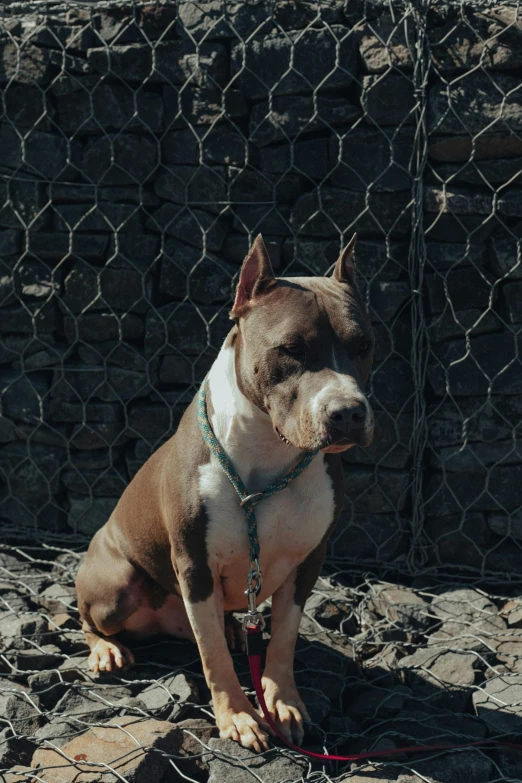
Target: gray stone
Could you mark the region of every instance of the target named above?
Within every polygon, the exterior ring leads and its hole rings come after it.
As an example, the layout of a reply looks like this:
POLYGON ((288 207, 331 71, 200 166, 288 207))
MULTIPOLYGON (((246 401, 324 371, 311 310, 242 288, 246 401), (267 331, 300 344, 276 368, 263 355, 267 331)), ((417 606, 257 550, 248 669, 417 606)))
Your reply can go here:
POLYGON ((507 317, 508 322, 516 324, 522 322, 521 296, 522 294, 522 280, 508 283, 502 288, 502 299, 508 318, 507 317))
MULTIPOLYGON (((42 644, 44 636, 47 630, 47 623, 42 617, 35 613, 27 613, 20 615, 13 614, 11 610, 0 612, 0 637, 4 648, 22 649, 26 649, 35 645, 42 644)), ((7 700, 9 694, 4 691, 0 696, 7 700)))
POLYGON ((47 394, 49 386, 44 375, 32 372, 26 375, 16 369, 2 372, 2 407, 5 414, 13 419, 27 423, 32 424, 44 418, 47 411, 48 401, 47 394))
POLYGON ((93 422, 89 424, 78 424, 73 430, 70 436, 70 441, 73 446, 79 449, 88 450, 95 450, 108 447, 122 445, 128 439, 125 434, 125 431, 121 423, 97 423, 93 422))
POLYGON ((416 102, 414 94, 414 85, 410 76, 394 71, 380 75, 370 75, 362 77, 361 103, 365 119, 368 123, 380 126, 397 125, 401 126, 416 123, 415 110, 416 102))
POLYGON ((464 77, 448 84, 438 83, 429 90, 429 123, 431 132, 453 134, 467 133, 472 134, 483 132, 487 128, 488 133, 509 131, 513 133, 522 129, 522 93, 519 80, 515 77, 502 74, 489 74, 479 69, 468 74, 464 77))
POLYGON ((74 720, 74 718, 67 719, 62 717, 51 716, 47 716, 49 722, 39 728, 34 734, 34 738, 39 741, 43 741, 48 740, 58 747, 62 747, 74 737, 84 733, 88 727, 83 724, 74 720))
POLYGON ((437 396, 444 396, 449 389, 452 394, 459 396, 474 396, 484 394, 491 388, 494 394, 518 394, 522 389, 522 378, 519 370, 517 342, 515 336, 508 339, 502 334, 492 334, 471 338, 468 350, 465 340, 456 340, 434 346, 434 352, 437 357, 437 364, 433 363, 428 370, 429 380, 437 396))
POLYGON ((274 96, 271 103, 267 101, 254 105, 250 113, 250 131, 249 138, 255 144, 260 147, 305 134, 329 129, 343 124, 347 125, 357 120, 361 113, 359 108, 343 98, 323 96, 319 95, 315 99, 311 96, 274 96))
POLYGON ((232 48, 232 75, 237 77, 234 82, 249 100, 264 100, 268 89, 272 95, 288 95, 311 92, 319 88, 323 90, 342 90, 349 86, 356 71, 356 54, 354 37, 348 34, 348 29, 333 24, 330 29, 311 29, 253 37, 245 43, 235 43, 232 48))
POLYGON ((414 385, 411 366, 406 359, 399 359, 392 357, 380 364, 374 371, 371 382, 374 396, 385 411, 410 411, 413 407, 414 385))
POLYGON ((266 783, 285 783, 286 781, 299 779, 303 777, 308 764, 305 760, 292 757, 285 752, 277 749, 271 750, 260 755, 241 746, 232 740, 210 739, 208 744, 214 754, 209 758, 210 776, 207 783, 221 783, 225 779, 230 783, 244 783, 249 778, 262 780, 266 783), (231 759, 238 760, 231 763, 231 759), (252 769, 252 774, 247 771, 252 769))
POLYGON ((429 155, 437 161, 448 162, 461 161, 467 163, 471 160, 476 161, 487 159, 492 159, 516 157, 522 155, 522 140, 514 133, 498 132, 481 134, 477 137, 467 133, 463 126, 460 133, 466 135, 444 136, 429 135, 428 148, 429 155))
POLYGON ((197 205, 210 211, 220 213, 228 199, 227 173, 224 167, 192 166, 183 166, 171 165, 161 172, 155 183, 155 192, 163 199, 167 199, 178 204, 184 204, 197 205))
MULTIPOLYGON (((78 355, 82 361, 87 364, 102 365, 115 365, 127 370, 139 372, 144 372, 148 369, 154 371, 156 368, 155 362, 147 359, 140 350, 124 342, 116 341, 105 341, 86 345, 80 345, 78 348, 78 355)), ((119 418, 118 414, 111 419, 119 418)))
POLYGON ((45 226, 48 221, 49 215, 48 211, 43 209, 47 203, 47 197, 44 186, 40 183, 22 179, 4 180, 0 185, 0 225, 9 228, 38 230, 45 226))
POLYGON ((210 368, 214 360, 214 356, 203 356, 197 359, 193 357, 192 362, 189 358, 179 355, 167 355, 162 358, 159 374, 160 380, 165 383, 178 385, 185 384, 198 384, 203 380, 210 368))
POLYGON ((266 7, 263 2, 226 2, 222 0, 207 0, 207 2, 198 4, 187 3, 180 6, 179 11, 179 18, 176 27, 179 37, 193 39, 197 41, 227 38, 238 39, 246 39, 254 33, 264 32, 268 23, 266 7))
POLYGON ((144 323, 139 316, 129 313, 118 315, 104 312, 83 314, 75 316, 68 316, 64 318, 64 331, 67 342, 72 343, 83 340, 88 342, 105 340, 138 339, 144 335, 144 323))
POLYGON ((16 734, 32 736, 41 724, 41 712, 39 705, 38 697, 33 694, 26 693, 25 690, 17 688, 15 683, 9 683, 9 687, 4 687, 0 693, 0 713, 3 719, 8 721, 10 725, 16 734))
POLYGON ((109 256, 105 265, 115 268, 122 268, 134 270, 138 270, 143 273, 153 271, 156 262, 159 257, 160 240, 157 235, 146 234, 125 233, 114 235, 109 256))
POLYGON ((351 465, 345 467, 345 496, 347 500, 346 506, 359 513, 378 514, 389 514, 403 509, 407 499, 407 492, 410 482, 410 477, 408 471, 377 470, 361 466, 351 465))
POLYGON ((380 73, 387 72, 390 68, 410 71, 413 70, 412 54, 412 43, 415 38, 415 28, 411 17, 405 16, 401 19, 393 18, 389 14, 383 13, 369 23, 362 23, 357 30, 357 36, 359 47, 359 52, 366 70, 370 73, 380 73))
POLYGON ((151 230, 167 234, 196 247, 204 247, 212 251, 219 251, 223 244, 228 229, 227 220, 200 209, 189 208, 173 204, 165 203, 148 219, 147 225, 151 230))
POLYGON ((494 533, 503 537, 508 536, 511 538, 518 540, 522 540, 522 514, 516 512, 509 516, 504 514, 491 514, 488 518, 488 524, 490 528, 494 533))
POLYGON ((99 74, 119 77, 126 82, 135 82, 184 84, 188 83, 202 87, 212 87, 217 83, 224 86, 228 76, 228 57, 224 45, 204 42, 196 47, 192 41, 162 41, 155 43, 154 50, 149 43, 124 45, 112 44, 110 48, 93 48, 87 51, 87 61, 99 74))
POLYGON ((68 491, 76 495, 92 495, 95 497, 104 497, 102 496, 115 497, 121 495, 129 482, 124 471, 120 468, 114 468, 106 470, 101 473, 96 470, 80 472, 76 470, 64 470, 60 478, 62 483, 68 491))
POLYGON ((497 289, 490 274, 474 267, 462 267, 458 265, 448 270, 443 276, 438 274, 425 276, 425 283, 430 313, 439 313, 447 309, 449 301, 454 310, 467 310, 471 308, 475 308, 483 312, 496 300, 497 289))
POLYGON ((9 230, 2 230, 0 233, 0 257, 11 256, 19 252, 21 245, 21 241, 22 235, 21 231, 9 230))
POLYGON ((274 16, 274 21, 277 26, 285 30, 299 30, 314 24, 324 26, 328 24, 345 24, 349 15, 346 13, 348 10, 343 0, 326 0, 319 2, 315 0, 305 4, 291 0, 281 0, 271 10, 274 16))
POLYGON ((41 261, 31 261, 25 260, 18 263, 15 273, 15 285, 21 296, 36 299, 47 299, 54 295, 58 296, 60 292, 62 274, 61 270, 51 270, 48 265, 41 261))
POLYGON ((486 161, 472 160, 467 164, 445 164, 432 167, 426 178, 426 182, 451 182, 451 186, 460 183, 483 186, 486 181, 490 185, 507 183, 511 185, 520 184, 522 180, 522 162, 521 158, 504 159, 500 158, 486 161))
POLYGON ((395 626, 403 627, 416 630, 425 629, 431 625, 430 612, 429 606, 423 598, 412 591, 399 587, 384 587, 377 590, 375 594, 371 596, 367 604, 368 611, 390 622, 395 626))
POLYGON ((375 465, 382 467, 399 469, 407 467, 411 457, 410 448, 410 441, 412 434, 413 416, 409 413, 401 413, 400 415, 387 411, 375 410, 374 414, 375 418, 375 435, 372 444, 364 449, 360 447, 351 449, 343 453, 343 460, 348 463, 375 465))
POLYGON ((119 460, 123 456, 123 452, 122 448, 112 447, 108 449, 91 450, 84 452, 72 453, 70 459, 70 465, 81 470, 95 469, 102 470, 110 466, 119 460))
POLYGON ((189 718, 189 719, 177 722, 178 727, 183 733, 183 741, 179 752, 183 759, 176 761, 176 766, 180 769, 181 773, 193 777, 202 771, 208 773, 208 760, 211 754, 206 751, 205 747, 210 739, 218 737, 219 731, 216 726, 211 723, 207 720, 200 718, 189 718))
POLYGON ((82 400, 93 402, 96 398, 106 402, 122 402, 136 397, 147 396, 150 392, 155 379, 152 373, 149 379, 146 373, 111 365, 106 367, 69 364, 62 368, 58 368, 54 370, 51 395, 53 399, 59 399, 78 403, 82 400))
POLYGON ((409 683, 416 695, 432 705, 459 711, 465 711, 472 691, 470 686, 474 685, 476 674, 474 667, 477 658, 474 653, 442 651, 421 648, 414 653, 401 659, 400 664, 409 683))
POLYGON ((286 172, 283 176, 276 174, 261 172, 252 168, 242 169, 234 167, 228 167, 229 185, 229 200, 235 204, 253 204, 267 202, 279 203, 286 202, 294 202, 304 191, 305 180, 295 172, 286 172))
POLYGON ((450 646, 462 650, 480 649, 483 645, 490 646, 491 639, 506 628, 505 620, 499 616, 497 608, 487 597, 472 589, 463 588, 444 592, 441 596, 432 600, 431 611, 442 620, 442 625, 430 635, 429 644, 444 647, 450 646))
POLYGON ((10 125, 5 123, 0 125, 0 146, 2 150, 2 168, 18 171, 22 170, 38 177, 50 180, 56 179, 61 180, 73 179, 77 177, 76 167, 80 164, 82 145, 76 140, 67 140, 61 135, 48 133, 34 129, 29 134, 22 136, 10 125))
POLYGON ((521 711, 522 697, 522 674, 503 674, 493 679, 490 679, 473 693, 473 703, 477 713, 493 731, 512 734, 518 722, 521 711))
POLYGON ((170 237, 165 243, 159 283, 159 290, 164 294, 175 299, 182 300, 188 295, 191 300, 208 304, 215 302, 229 302, 233 294, 232 279, 237 272, 237 268, 221 260, 208 255, 194 248, 187 246, 170 237))
MULTIPOLYGON (((14 767, 16 772, 16 765, 27 765, 29 768, 33 753, 36 749, 36 745, 26 738, 18 737, 14 737, 10 728, 6 727, 0 733, 0 768, 7 769, 14 767)), ((16 773, 11 770, 13 775, 16 773)))
POLYGON ((163 124, 163 102, 161 96, 143 89, 136 92, 121 84, 112 84, 100 82, 91 90, 57 97, 56 102, 58 115, 57 122, 64 133, 69 134, 118 130, 147 129, 156 132, 161 131, 163 124))
POLYGON ((493 442, 499 439, 512 437, 513 432, 522 414, 522 409, 517 396, 497 397, 493 396, 486 399, 465 399, 448 401, 428 408, 428 433, 431 445, 436 448, 442 446, 478 441, 493 442))
POLYGON ((107 202, 102 202, 98 205, 64 204, 55 204, 53 208, 54 212, 54 225, 57 230, 63 232, 117 232, 118 234, 139 232, 143 226, 143 215, 140 207, 132 204, 119 204, 107 202))
POLYGON ((337 558, 342 558, 352 562, 392 562, 400 556, 405 554, 409 545, 409 534, 406 518, 401 515, 387 514, 352 514, 349 504, 345 504, 345 508, 339 520, 338 526, 332 537, 331 550, 337 558))
POLYGON ((69 503, 68 525, 75 533, 79 533, 90 536, 92 535, 107 522, 115 507, 119 498, 108 498, 104 497, 96 498, 87 498, 70 496, 69 503))
POLYGON ((158 162, 158 146, 156 140, 148 136, 141 136, 128 133, 113 136, 107 134, 99 138, 95 138, 88 142, 84 150, 80 166, 82 172, 89 180, 106 185, 133 185, 142 184, 155 172, 158 162))
POLYGON ((34 335, 41 333, 46 334, 52 333, 57 326, 57 312, 53 301, 35 302, 25 301, 23 306, 5 307, 0 310, 0 333, 5 334, 11 332, 34 335))
POLYGON ((37 695, 39 700, 43 707, 47 710, 53 709, 57 701, 63 696, 67 689, 67 685, 61 680, 59 673, 55 670, 44 671, 33 674, 28 677, 28 684, 32 691, 37 695))
POLYGON ((0 84, 13 81, 23 84, 45 84, 50 81, 51 73, 51 60, 49 51, 26 41, 22 45, 18 42, 9 38, 3 38, 0 50, 0 84))
POLYGON ((396 783, 458 783, 464 779, 472 780, 477 783, 488 783, 493 769, 493 762, 480 751, 467 750, 452 754, 445 754, 440 758, 415 760, 415 769, 419 773, 400 774, 396 783))
POLYGON ((325 237, 335 237, 342 230, 347 232, 355 230, 363 235, 367 234, 386 235, 392 237, 405 236, 409 230, 409 213, 407 207, 409 196, 403 193, 352 192, 336 188, 322 190, 322 198, 320 204, 316 190, 305 194, 297 201, 292 211, 292 226, 303 235, 325 237), (350 214, 347 214, 347 193, 349 193, 350 214))
POLYGON ((431 564, 455 565, 461 568, 465 567, 482 570, 484 566, 484 554, 492 545, 492 536, 484 513, 466 511, 459 514, 444 516, 439 514, 427 517, 424 528, 428 541, 428 559, 431 564))
POLYGON ((464 472, 483 471, 484 467, 497 464, 516 464, 522 462, 522 445, 512 438, 511 440, 500 440, 494 443, 468 443, 457 446, 445 447, 434 453, 431 458, 432 464, 439 469, 443 467, 446 471, 455 472, 466 471, 464 472))
POLYGON ((502 324, 493 311, 479 309, 459 310, 453 311, 448 306, 443 313, 430 319, 427 324, 430 341, 434 343, 467 335, 471 337, 501 331, 502 324))
POLYGON ((273 147, 262 148, 260 152, 260 165, 262 171, 281 174, 289 172, 294 172, 313 179, 323 179, 329 171, 328 152, 328 140, 321 138, 309 140, 290 142, 273 147))
POLYGON ((276 206, 266 205, 244 205, 235 207, 233 211, 234 217, 233 226, 236 231, 255 235, 259 233, 278 236, 287 236, 291 230, 290 225, 290 206, 285 204, 281 204, 276 206))
POLYGON ((75 256, 98 263, 104 258, 104 254, 108 244, 108 237, 100 234, 92 234, 56 232, 28 232, 28 251, 43 261, 58 261, 75 256))
POLYGON ((39 603, 50 613, 62 613, 74 609, 75 603, 75 589, 67 585, 57 583, 53 583, 47 587, 39 594, 38 599, 39 603))
POLYGON ((61 298, 60 305, 64 312, 76 314, 91 310, 129 311, 140 313, 146 312, 149 308, 149 299, 151 292, 150 282, 144 279, 142 274, 137 271, 107 268, 97 269, 82 261, 77 261, 65 279, 64 284, 65 291, 61 298))
POLYGON ((499 234, 495 233, 490 240, 490 257, 493 265, 498 274, 505 276, 510 280, 522 278, 522 264, 520 261, 520 246, 521 240, 507 233, 499 234))
POLYGON ((161 439, 164 440, 174 434, 180 421, 186 405, 172 405, 152 403, 146 403, 133 406, 128 416, 126 435, 133 439, 137 437, 154 443, 161 439))
POLYGON ((173 348, 180 351, 184 354, 199 354, 207 350, 209 346, 220 347, 224 338, 230 329, 230 323, 227 313, 222 310, 218 312, 213 308, 206 306, 201 306, 197 309, 189 304, 173 304, 161 307, 149 312, 146 325, 145 348, 147 355, 159 353, 172 353, 173 348), (210 335, 206 334, 209 327, 210 335))
POLYGON ((398 713, 403 707, 407 699, 412 695, 412 691, 407 687, 402 684, 393 688, 386 689, 380 688, 374 686, 361 692, 350 700, 347 711, 350 717, 357 721, 380 721, 384 718, 398 713))
POLYGON ((244 166, 249 160, 249 146, 247 138, 238 128, 227 123, 226 125, 218 124, 210 128, 197 126, 193 129, 175 130, 165 134, 161 144, 161 159, 163 164, 200 165, 199 163, 244 166))
POLYGON ((13 127, 22 130, 37 128, 41 131, 47 131, 51 129, 51 121, 55 115, 55 110, 47 90, 28 84, 20 84, 13 81, 4 87, 5 107, 5 117, 13 127))
MULTIPOLYGON (((403 243, 385 243, 362 239, 357 241, 356 256, 356 267, 357 277, 367 281, 377 276, 380 281, 396 280, 404 270, 407 262, 407 246, 403 243)), ((341 245, 338 240, 324 241, 298 237, 294 240, 290 239, 286 240, 283 249, 286 264, 294 258, 301 264, 305 265, 314 274, 324 275, 333 267, 339 255, 341 245)))
POLYGON ((452 514, 463 510, 496 511, 515 510, 522 500, 522 490, 519 483, 522 477, 522 465, 500 465, 469 473, 449 473, 445 475, 438 473, 433 473, 425 492, 426 509, 431 513, 452 514), (488 476, 490 481, 485 481, 488 476))
MULTIPOLYGON (((242 263, 248 253, 250 246, 249 237, 243 234, 234 233, 230 233, 225 240, 222 251, 225 258, 238 264, 242 263)), ((282 241, 280 237, 272 237, 265 234, 263 236, 265 246, 269 254, 273 270, 281 268, 282 258, 282 241)))
POLYGON ((198 695, 196 685, 184 675, 186 674, 180 673, 160 680, 156 684, 148 686, 145 690, 140 692, 139 698, 147 710, 157 719, 176 721, 188 705, 198 701, 198 695))
POLYGON ((424 186, 424 208, 426 212, 442 214, 447 213, 454 215, 488 215, 492 213, 493 197, 488 193, 479 192, 466 188, 458 188, 451 186, 438 187, 434 186, 424 186))
POLYGON ((63 657, 59 647, 53 644, 45 644, 36 649, 31 649, 19 651, 14 655, 14 664, 19 671, 32 671, 49 669, 58 665, 61 661, 63 657))
POLYGON ((411 177, 409 173, 413 143, 413 133, 408 130, 395 130, 386 134, 382 128, 376 129, 358 126, 338 135, 333 135, 330 139, 330 163, 335 166, 327 181, 333 185, 357 191, 366 192, 369 187, 373 191, 385 192, 406 190, 411 187, 411 177))
POLYGON ((370 306, 369 310, 372 320, 377 320, 387 324, 392 320, 397 313, 409 299, 411 294, 411 287, 409 283, 396 281, 391 282, 385 281, 373 281, 370 285, 369 298, 370 302, 370 306))
POLYGON ((191 126, 198 125, 212 126, 216 123, 226 121, 231 118, 244 117, 248 115, 248 105, 240 91, 227 87, 226 91, 210 87, 202 89, 194 88, 185 88, 179 90, 167 84, 163 90, 163 96, 165 116, 165 125, 169 128, 186 127, 187 123, 191 126))

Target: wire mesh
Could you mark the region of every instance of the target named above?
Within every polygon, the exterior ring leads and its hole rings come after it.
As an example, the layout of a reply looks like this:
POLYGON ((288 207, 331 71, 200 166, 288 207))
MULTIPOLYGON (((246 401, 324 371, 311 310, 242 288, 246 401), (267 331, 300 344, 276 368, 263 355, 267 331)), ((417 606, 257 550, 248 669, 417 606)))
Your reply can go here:
MULTIPOLYGON (((318 1, 91 3, 4 3, 0 24, 0 333, 0 522, 4 537, 21 542, 7 551, 0 591, 4 680, 4 767, 31 763, 35 743, 48 748, 51 729, 62 739, 117 718, 141 722, 147 716, 194 721, 177 735, 136 739, 158 777, 218 781, 239 765, 238 780, 452 780, 472 772, 474 781, 521 779, 520 762, 506 751, 476 751, 405 765, 401 761, 351 770, 296 766, 294 755, 281 751, 258 769, 250 759, 218 764, 238 750, 220 745, 207 724, 212 714, 193 648, 171 640, 142 647, 138 672, 102 685, 103 694, 85 671, 69 674, 83 655, 71 589, 73 571, 89 537, 105 522, 130 478, 173 431, 229 330, 228 311, 239 265, 256 234, 262 231, 277 275, 326 274, 354 230, 358 231, 357 272, 376 332, 377 350, 370 391, 377 427, 373 446, 345 454, 346 494, 343 517, 329 547, 329 574, 314 593, 302 629, 297 659, 315 711, 307 744, 342 751, 450 737, 518 734, 519 608, 514 586, 522 572, 519 337, 522 139, 522 36, 519 3, 318 1), (64 611, 44 595, 50 583, 65 587, 64 611), (467 577, 466 588, 441 581, 443 576, 467 577), (142 694, 164 679, 169 697, 162 693, 142 694), (502 704, 500 719, 490 720, 491 704, 502 704), (180 689, 185 712, 173 714, 180 689)), ((30 779, 57 780, 56 758, 47 757, 30 779)), ((122 739, 121 769, 133 755, 122 739)), ((114 764, 105 779, 127 779, 114 764)))

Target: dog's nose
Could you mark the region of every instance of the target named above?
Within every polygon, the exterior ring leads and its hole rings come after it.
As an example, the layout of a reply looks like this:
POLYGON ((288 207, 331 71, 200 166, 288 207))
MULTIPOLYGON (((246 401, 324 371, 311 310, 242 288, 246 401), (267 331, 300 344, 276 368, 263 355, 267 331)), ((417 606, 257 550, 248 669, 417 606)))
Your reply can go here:
POLYGON ((333 426, 344 433, 363 428, 365 423, 367 413, 365 405, 356 400, 351 401, 335 400, 331 400, 326 407, 326 411, 328 418, 333 426))

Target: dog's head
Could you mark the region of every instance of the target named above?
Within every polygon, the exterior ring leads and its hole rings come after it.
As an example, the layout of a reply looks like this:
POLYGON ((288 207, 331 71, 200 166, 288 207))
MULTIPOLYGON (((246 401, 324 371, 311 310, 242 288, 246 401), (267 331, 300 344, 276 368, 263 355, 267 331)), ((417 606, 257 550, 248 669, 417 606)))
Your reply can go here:
POLYGON ((255 405, 270 416, 274 427, 281 440, 307 451, 341 452, 356 444, 368 446, 373 438, 374 416, 363 390, 372 365, 374 339, 371 324, 356 287, 354 261, 355 235, 340 255, 331 277, 275 278, 264 242, 260 234, 243 262, 231 316, 236 323, 235 346, 236 374, 240 390, 255 405))

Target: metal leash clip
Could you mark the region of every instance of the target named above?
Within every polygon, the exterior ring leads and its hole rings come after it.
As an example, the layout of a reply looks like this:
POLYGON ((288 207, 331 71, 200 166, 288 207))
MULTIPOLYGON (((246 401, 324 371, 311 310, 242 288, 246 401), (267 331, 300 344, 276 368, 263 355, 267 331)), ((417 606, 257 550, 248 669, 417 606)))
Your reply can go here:
POLYGON ((260 627, 262 631, 265 627, 265 621, 262 614, 257 608, 257 596, 260 592, 262 588, 262 573, 259 566, 258 559, 251 561, 250 568, 247 578, 247 588, 245 592, 248 604, 247 612, 244 616, 242 625, 244 632, 248 626, 260 627))

